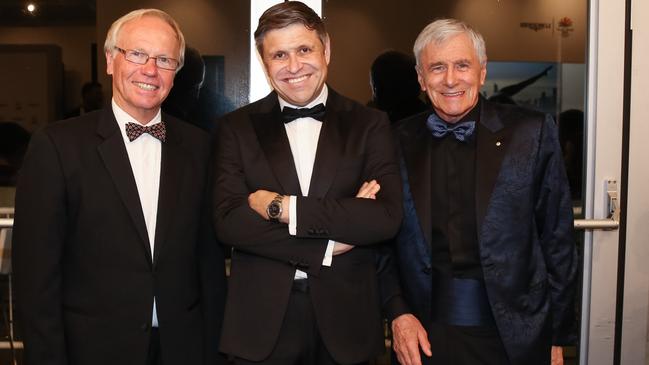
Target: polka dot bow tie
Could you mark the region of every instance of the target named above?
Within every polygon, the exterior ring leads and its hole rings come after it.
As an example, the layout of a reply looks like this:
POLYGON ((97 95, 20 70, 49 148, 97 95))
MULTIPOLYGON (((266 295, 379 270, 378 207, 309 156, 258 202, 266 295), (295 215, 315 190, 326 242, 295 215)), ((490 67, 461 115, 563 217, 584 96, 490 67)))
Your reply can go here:
POLYGON ((162 122, 149 126, 143 126, 139 124, 133 123, 127 123, 125 127, 126 133, 130 141, 134 140, 141 136, 142 134, 147 133, 156 138, 162 142, 165 142, 166 138, 166 127, 164 122, 162 122))

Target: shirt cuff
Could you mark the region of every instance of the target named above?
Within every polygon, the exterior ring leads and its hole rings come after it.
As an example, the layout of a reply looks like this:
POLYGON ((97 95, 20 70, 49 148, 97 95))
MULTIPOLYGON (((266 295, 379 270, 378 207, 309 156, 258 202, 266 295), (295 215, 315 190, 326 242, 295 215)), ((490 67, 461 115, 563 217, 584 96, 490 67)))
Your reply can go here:
POLYGON ((289 220, 288 224, 289 234, 293 236, 297 235, 297 223, 296 204, 296 200, 297 200, 296 196, 289 196, 289 220))
POLYGON ((333 254, 333 250, 336 243, 335 241, 329 240, 327 246, 325 253, 324 258, 322 262, 322 266, 326 266, 330 267, 332 264, 333 254))

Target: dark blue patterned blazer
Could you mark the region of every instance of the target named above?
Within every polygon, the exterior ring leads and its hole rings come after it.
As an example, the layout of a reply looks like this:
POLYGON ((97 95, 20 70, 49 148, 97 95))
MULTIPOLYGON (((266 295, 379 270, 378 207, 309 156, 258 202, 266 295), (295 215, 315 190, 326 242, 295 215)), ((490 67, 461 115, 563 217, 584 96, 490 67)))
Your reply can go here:
MULTIPOLYGON (((475 192, 476 200, 476 219, 478 228, 480 256, 490 304, 501 337, 512 364, 550 364, 550 346, 571 343, 573 339, 574 299, 578 263, 573 232, 572 205, 555 124, 551 117, 515 106, 497 104, 483 101, 478 125, 475 192)), ((424 113, 405 120, 396 127, 396 137, 402 160, 402 174, 404 185, 404 219, 396 244, 396 254, 405 306, 390 308, 392 318, 404 311, 412 311, 424 325, 430 323, 432 291, 430 245, 432 236, 431 217, 431 138, 425 124, 428 114, 424 113)))

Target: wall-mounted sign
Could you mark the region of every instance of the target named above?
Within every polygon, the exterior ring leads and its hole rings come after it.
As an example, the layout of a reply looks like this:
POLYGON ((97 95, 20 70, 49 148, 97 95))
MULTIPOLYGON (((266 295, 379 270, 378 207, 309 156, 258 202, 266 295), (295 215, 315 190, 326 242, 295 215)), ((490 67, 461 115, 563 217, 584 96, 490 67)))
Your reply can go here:
POLYGON ((530 29, 536 32, 543 30, 551 30, 554 32, 555 28, 563 37, 567 37, 570 33, 574 31, 573 22, 572 18, 566 17, 562 17, 557 21, 553 18, 552 23, 532 22, 521 22, 519 27, 530 29))
POLYGON ((529 22, 528 22, 521 22, 520 25, 521 28, 528 28, 535 31, 535 32, 541 30, 548 29, 552 29, 552 23, 529 22))
POLYGON ((572 19, 568 17, 564 17, 560 19, 559 19, 557 27, 558 31, 560 32, 563 37, 567 37, 570 33, 574 31, 572 19))

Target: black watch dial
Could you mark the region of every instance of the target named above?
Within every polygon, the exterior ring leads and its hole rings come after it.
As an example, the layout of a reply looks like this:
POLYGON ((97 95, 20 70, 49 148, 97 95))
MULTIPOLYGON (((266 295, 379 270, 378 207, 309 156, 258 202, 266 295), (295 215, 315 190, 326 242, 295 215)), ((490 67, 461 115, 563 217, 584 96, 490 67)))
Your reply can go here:
POLYGON ((267 212, 270 218, 278 218, 281 214, 282 210, 281 203, 277 202, 278 201, 274 201, 269 204, 269 205, 267 209, 267 212))

